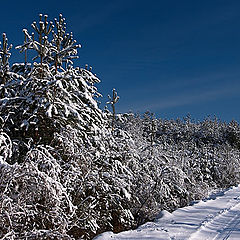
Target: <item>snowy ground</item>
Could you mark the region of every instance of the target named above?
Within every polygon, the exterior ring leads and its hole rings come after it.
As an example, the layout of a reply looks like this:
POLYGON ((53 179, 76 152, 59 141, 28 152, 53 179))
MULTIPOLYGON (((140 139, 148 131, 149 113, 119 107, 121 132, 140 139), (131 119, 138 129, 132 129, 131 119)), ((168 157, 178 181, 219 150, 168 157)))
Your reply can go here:
POLYGON ((98 236, 93 240, 129 240, 133 239, 144 240, 208 240, 240 239, 240 184, 238 187, 234 187, 225 192, 219 193, 211 197, 210 199, 198 202, 192 206, 182 208, 175 211, 171 214, 163 210, 159 215, 161 216, 154 222, 150 222, 143 225, 136 230, 123 232, 118 234, 114 234, 111 232, 107 232, 98 236))

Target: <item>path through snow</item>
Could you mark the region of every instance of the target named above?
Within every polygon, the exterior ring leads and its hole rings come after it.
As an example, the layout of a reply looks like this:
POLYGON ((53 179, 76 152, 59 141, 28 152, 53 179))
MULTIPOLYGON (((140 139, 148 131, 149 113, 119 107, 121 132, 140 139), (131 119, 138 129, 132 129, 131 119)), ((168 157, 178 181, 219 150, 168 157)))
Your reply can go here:
POLYGON ((165 211, 160 212, 162 217, 153 222, 146 223, 135 230, 123 232, 118 234, 114 234, 111 232, 107 232, 98 236, 93 240, 162 240, 224 240, 228 239, 235 240, 240 239, 240 184, 238 187, 234 187, 227 191, 216 195, 210 199, 198 202, 197 204, 179 209, 175 211, 171 214, 165 211))

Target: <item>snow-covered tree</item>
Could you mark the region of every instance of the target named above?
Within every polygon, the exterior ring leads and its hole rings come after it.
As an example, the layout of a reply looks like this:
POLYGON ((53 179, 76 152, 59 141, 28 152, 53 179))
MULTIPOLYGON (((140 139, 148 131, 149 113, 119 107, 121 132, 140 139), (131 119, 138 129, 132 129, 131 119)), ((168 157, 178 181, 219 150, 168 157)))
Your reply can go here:
MULTIPOLYGON (((23 30, 25 37, 24 44, 17 47, 17 49, 20 49, 20 52, 25 52, 28 50, 35 50, 37 54, 33 59, 34 60, 38 58, 40 58, 41 67, 42 67, 46 57, 49 55, 50 47, 48 36, 51 32, 53 28, 53 23, 47 20, 48 16, 44 14, 44 20, 43 18, 43 14, 39 14, 39 21, 38 25, 36 21, 34 21, 31 26, 35 32, 36 33, 33 32, 31 36, 26 29, 23 29, 23 30)), ((26 54, 25 55, 25 63, 26 61, 26 54)))
POLYGON ((116 90, 114 88, 112 91, 112 96, 108 95, 109 101, 108 100, 107 104, 110 104, 112 108, 112 130, 114 130, 114 127, 116 119, 116 109, 115 105, 118 101, 120 97, 117 94, 116 90))
POLYGON ((9 78, 8 74, 9 70, 9 59, 11 55, 10 51, 12 47, 12 44, 8 45, 8 40, 5 33, 3 33, 2 36, 2 42, 0 42, 0 76, 1 92, 1 96, 5 95, 4 94, 4 89, 2 88, 8 80, 9 78))
POLYGON ((54 65, 55 67, 56 73, 58 68, 62 68, 62 63, 65 62, 66 64, 66 69, 68 65, 68 63, 73 64, 72 59, 74 59, 78 58, 77 53, 77 49, 81 47, 81 45, 80 44, 76 44, 76 40, 73 40, 73 36, 72 31, 70 34, 66 32, 66 28, 65 17, 64 19, 61 13, 58 20, 55 17, 55 26, 56 30, 54 31, 53 29, 52 34, 53 38, 51 42, 51 53, 48 57, 48 62, 54 65))
POLYGON ((82 141, 90 143, 87 135, 95 134, 101 127, 104 121, 102 113, 98 106, 96 98, 100 96, 94 84, 101 81, 90 71, 79 67, 74 68, 71 64, 71 60, 76 53, 76 49, 79 47, 72 38, 72 35, 67 34, 62 16, 59 17, 59 21, 55 20, 57 28, 57 33, 53 33, 53 39, 50 44, 48 36, 53 28, 53 24, 47 22, 47 14, 42 21, 42 14, 40 14, 39 27, 35 22, 31 25, 38 35, 38 41, 28 34, 27 30, 23 30, 28 41, 19 47, 21 51, 31 49, 36 51, 37 55, 34 59, 40 56, 40 63, 34 62, 32 66, 30 65, 17 64, 13 65, 12 70, 16 73, 13 85, 15 98, 9 96, 3 101, 1 107, 6 130, 17 138, 32 139, 34 143, 40 142, 50 144, 53 138, 54 134, 69 125, 76 127, 82 130, 82 141), (48 64, 51 58, 59 67, 62 61, 67 61, 69 64, 67 68, 58 73, 52 70, 52 66, 48 64), (10 111, 11 116, 8 116, 10 111))

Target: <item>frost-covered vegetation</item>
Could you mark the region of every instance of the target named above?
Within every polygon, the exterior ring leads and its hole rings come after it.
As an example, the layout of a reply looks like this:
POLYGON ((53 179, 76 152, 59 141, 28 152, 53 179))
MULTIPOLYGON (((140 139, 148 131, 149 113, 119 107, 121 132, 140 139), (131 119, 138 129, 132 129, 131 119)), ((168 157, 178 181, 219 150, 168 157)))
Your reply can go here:
POLYGON ((72 32, 67 34, 65 20, 61 15, 53 23, 48 21, 47 16, 40 15, 39 23, 33 22, 32 27, 35 34, 29 34, 27 29, 23 30, 25 38, 24 43, 17 47, 25 56, 25 62, 9 64, 11 47, 8 43, 7 36, 3 34, 0 51, 0 129, 0 239, 92 239, 96 234, 109 230, 117 232, 131 228, 154 218, 161 209, 172 210, 188 204, 193 200, 203 198, 211 189, 224 188, 239 182, 240 128, 237 122, 226 123, 215 120, 207 119, 201 122, 195 122, 188 118, 181 120, 167 120, 155 119, 153 114, 146 112, 143 117, 132 114, 116 114, 115 105, 119 98, 115 90, 109 102, 112 106, 113 113, 107 110, 103 111, 99 108, 97 99, 101 96, 95 85, 100 81, 88 66, 84 68, 75 67, 73 62, 80 47, 73 38, 72 32), (29 55, 34 57, 29 61, 29 55))

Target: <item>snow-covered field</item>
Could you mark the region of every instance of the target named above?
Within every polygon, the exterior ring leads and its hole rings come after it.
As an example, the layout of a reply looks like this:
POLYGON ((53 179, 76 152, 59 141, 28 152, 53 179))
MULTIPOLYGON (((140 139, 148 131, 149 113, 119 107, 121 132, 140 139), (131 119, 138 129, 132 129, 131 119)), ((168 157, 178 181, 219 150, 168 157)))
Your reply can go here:
POLYGON ((199 202, 191 206, 185 207, 177 210, 172 213, 165 211, 160 212, 159 216, 156 221, 147 223, 132 231, 128 231, 117 234, 113 234, 112 232, 107 232, 98 236, 93 240, 128 240, 132 239, 151 240, 205 240, 236 239, 240 239, 240 184, 238 187, 234 187, 225 192, 218 193, 205 200, 199 202))

